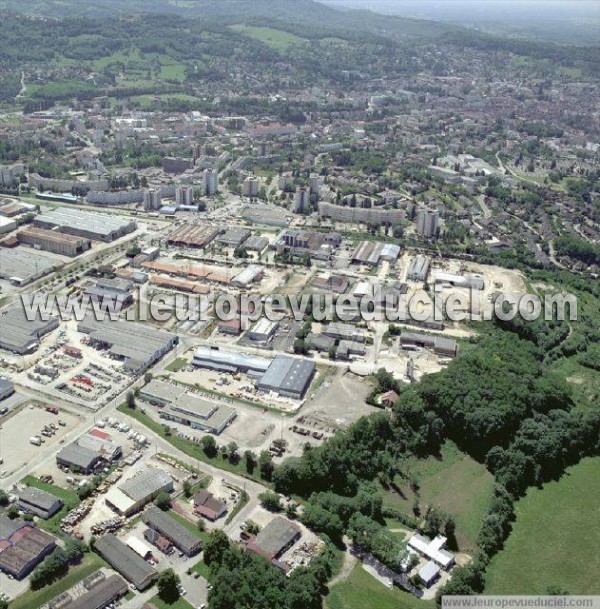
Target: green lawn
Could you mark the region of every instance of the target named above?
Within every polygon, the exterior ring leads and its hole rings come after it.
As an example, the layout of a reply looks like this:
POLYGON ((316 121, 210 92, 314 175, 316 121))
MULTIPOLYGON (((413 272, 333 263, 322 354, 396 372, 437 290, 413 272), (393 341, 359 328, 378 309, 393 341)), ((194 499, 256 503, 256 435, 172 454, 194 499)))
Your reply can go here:
POLYGON ((307 43, 308 40, 300 37, 288 32, 267 27, 248 26, 239 24, 231 26, 231 29, 242 34, 255 39, 278 51, 285 51, 290 47, 307 43))
POLYGON ((166 370, 173 372, 177 372, 189 365, 189 361, 186 357, 181 357, 174 360, 165 367, 166 370))
POLYGON ((194 609, 194 607, 187 601, 183 598, 179 598, 175 603, 169 604, 165 603, 157 594, 156 596, 150 599, 150 603, 151 603, 159 609, 194 609))
POLYGON ((395 481, 401 492, 391 488, 385 491, 384 498, 385 503, 399 509, 409 515, 413 516, 412 507, 417 497, 423 514, 429 505, 443 509, 454 516, 456 524, 456 535, 460 550, 469 553, 474 552, 482 518, 488 508, 493 488, 493 477, 484 467, 462 452, 451 442, 447 441, 442 448, 441 460, 431 457, 424 459, 411 459, 408 464, 410 470, 416 476, 420 486, 417 496, 411 489, 406 481, 398 477, 395 481))
POLYGON ((66 576, 53 584, 42 589, 35 591, 30 590, 19 596, 15 600, 10 603, 10 609, 36 609, 46 604, 55 597, 67 590, 95 571, 108 565, 96 554, 92 552, 85 555, 81 563, 77 566, 71 568, 66 576))
POLYGON ((570 594, 600 594, 600 578, 592 574, 600 574, 600 457, 583 459, 579 464, 568 469, 560 480, 545 484, 542 489, 532 488, 516 505, 516 521, 504 549, 492 559, 486 575, 486 594, 544 594, 549 585, 557 585, 567 590, 570 594))
POLYGON ((396 587, 389 589, 363 569, 361 565, 357 563, 347 580, 333 586, 325 599, 325 605, 327 609, 435 609, 435 601, 426 601, 418 599, 411 594, 396 587))
POLYGON ((203 559, 202 559, 192 567, 192 572, 196 572, 200 574, 205 580, 209 581, 210 577, 210 568, 205 564, 203 559))

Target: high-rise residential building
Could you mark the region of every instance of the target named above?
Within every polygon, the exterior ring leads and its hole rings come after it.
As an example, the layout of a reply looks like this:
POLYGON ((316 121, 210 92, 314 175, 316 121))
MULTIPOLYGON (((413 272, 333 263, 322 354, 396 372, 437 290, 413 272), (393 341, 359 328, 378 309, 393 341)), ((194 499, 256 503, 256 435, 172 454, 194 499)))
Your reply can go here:
POLYGON ((145 190, 143 201, 144 210, 148 211, 160 209, 161 205, 162 207, 161 193, 155 189, 145 190))
POLYGON ((298 187, 295 194, 294 198, 293 207, 292 209, 294 213, 298 213, 302 214, 310 212, 310 190, 305 187, 298 187))
POLYGON ((427 209, 423 209, 418 212, 417 219, 417 232, 425 238, 433 238, 437 237, 439 222, 439 213, 435 210, 427 209))
POLYGON ((321 187, 320 177, 318 174, 312 173, 309 179, 309 184, 310 194, 319 197, 320 193, 320 185, 321 187))
POLYGON ((175 192, 175 201, 178 206, 189 206, 193 204, 193 188, 190 186, 177 186, 175 192))
POLYGON ((248 175, 243 183, 242 190, 243 196, 250 197, 257 197, 259 192, 259 182, 258 178, 253 175, 248 175))
POLYGON ((203 173, 202 186, 202 190, 205 196, 212 196, 218 192, 218 172, 214 169, 205 169, 203 173))
POLYGON ((261 141, 256 145, 255 149, 257 156, 263 157, 271 155, 272 144, 268 141, 261 141))

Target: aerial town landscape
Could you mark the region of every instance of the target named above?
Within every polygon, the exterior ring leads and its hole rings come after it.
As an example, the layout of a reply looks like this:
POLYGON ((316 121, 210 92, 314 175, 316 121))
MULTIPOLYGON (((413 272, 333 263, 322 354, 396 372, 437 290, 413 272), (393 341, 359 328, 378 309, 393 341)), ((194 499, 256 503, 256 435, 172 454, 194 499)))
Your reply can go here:
POLYGON ((567 19, 558 42, 540 25, 530 39, 498 29, 346 9, 344 3, 284 0, 0 1, 0 609, 419 609, 434 609, 452 595, 583 595, 600 602, 600 453, 600 48, 567 19))

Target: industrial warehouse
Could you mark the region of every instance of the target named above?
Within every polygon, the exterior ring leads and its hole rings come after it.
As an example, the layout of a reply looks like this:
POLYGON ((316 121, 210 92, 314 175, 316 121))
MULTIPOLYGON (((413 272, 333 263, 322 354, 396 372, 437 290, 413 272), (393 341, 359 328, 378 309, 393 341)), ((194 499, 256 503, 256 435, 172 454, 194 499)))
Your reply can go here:
POLYGON ((106 503, 117 513, 124 516, 128 516, 139 511, 156 497, 158 493, 162 491, 169 492, 173 491, 173 480, 165 471, 155 468, 148 468, 141 471, 134 476, 117 487, 113 487, 106 495, 106 503))
POLYGON ((79 332, 88 334, 90 343, 101 348, 107 348, 113 357, 124 361, 124 369, 133 374, 139 374, 157 361, 178 342, 178 337, 174 334, 157 330, 139 323, 103 320, 99 321, 88 315, 77 327, 79 332))
POLYGON ((276 561, 301 537, 301 530, 298 525, 283 517, 276 517, 249 542, 247 546, 248 550, 260 555, 279 566, 282 565, 276 561))
POLYGON ((69 609, 102 609, 106 607, 123 596, 128 593, 128 586, 126 581, 118 575, 113 573, 107 577, 104 571, 97 571, 83 580, 84 593, 74 599, 70 591, 63 593, 57 598, 50 602, 49 607, 55 609, 68 605, 69 609))
POLYGON ((59 323, 58 318, 50 318, 47 322, 40 319, 32 320, 28 320, 22 307, 17 305, 12 307, 4 312, 0 318, 0 348, 19 354, 29 353, 35 351, 39 346, 39 342, 41 338, 58 327, 59 323))
POLYGON ((402 332, 400 338, 400 343, 403 349, 411 349, 417 347, 426 348, 431 350, 438 355, 450 357, 455 357, 458 351, 457 340, 441 336, 435 336, 418 333, 406 332, 402 332))
POLYGON ((35 226, 47 229, 55 229, 60 232, 98 241, 111 242, 117 239, 135 231, 137 226, 134 220, 113 215, 108 215, 62 207, 53 210, 49 210, 35 217, 34 222, 35 226))
POLYGON ((429 271, 431 261, 429 257, 418 255, 412 259, 408 271, 407 276, 408 280, 425 282, 426 281, 429 271))
POLYGON ((91 243, 89 239, 69 234, 41 228, 31 227, 17 233, 17 237, 20 243, 26 244, 34 248, 72 257, 80 254, 90 249, 91 243))
POLYGON ((316 366, 314 362, 308 360, 277 355, 265 373, 257 383, 256 385, 259 390, 266 392, 273 392, 281 396, 296 399, 301 399, 305 394, 314 376, 316 370, 316 366))
POLYGON ((116 570, 139 590, 143 590, 149 587, 157 578, 158 572, 148 563, 129 547, 112 534, 108 534, 97 540, 94 545, 95 550, 116 570))
POLYGON ((185 527, 168 514, 162 511, 154 505, 145 510, 142 516, 142 521, 150 528, 169 540, 176 548, 187 556, 192 556, 198 554, 202 548, 202 541, 185 527))
POLYGON ((51 272, 60 268, 64 265, 61 260, 33 250, 18 248, 12 249, 0 248, 0 278, 9 280, 14 285, 19 286, 23 286, 46 276, 51 272))
POLYGON ((56 548, 56 541, 54 537, 36 527, 31 523, 16 519, 12 520, 3 514, 0 514, 0 570, 17 579, 22 579, 38 564, 56 548))
POLYGON ((205 368, 217 371, 233 373, 241 372, 256 376, 265 373, 272 360, 258 356, 251 356, 240 353, 200 347, 194 353, 192 364, 200 368, 205 368))
POLYGON ((161 407, 159 414, 161 418, 183 424, 199 430, 218 435, 235 419, 237 413, 233 408, 210 401, 190 393, 183 387, 157 380, 153 380, 140 391, 140 398, 153 404, 161 407))
POLYGON ((58 465, 73 471, 89 474, 93 472, 99 464, 103 463, 103 457, 99 452, 86 448, 75 443, 66 446, 59 451, 56 456, 56 461, 58 465))
POLYGON ((377 266, 382 261, 388 261, 392 262, 398 259, 401 251, 399 246, 394 244, 375 243, 367 241, 362 241, 352 254, 351 259, 354 264, 361 264, 373 267, 377 266))
POLYGON ((49 518, 61 509, 63 505, 63 501, 51 494, 34 487, 27 487, 17 493, 18 499, 18 507, 23 512, 33 514, 45 520, 49 518))
POLYGON ((96 429, 92 429, 88 433, 84 434, 77 440, 61 449, 56 456, 56 461, 58 465, 73 471, 81 472, 87 474, 91 473, 99 467, 107 462, 112 462, 118 459, 122 456, 122 447, 107 437, 102 437, 108 435, 96 429))
POLYGON ((272 360, 256 356, 252 356, 216 349, 198 348, 195 352, 192 362, 196 367, 231 373, 243 372, 256 379, 256 389, 267 393, 271 392, 283 397, 302 399, 312 382, 316 369, 315 363, 305 359, 278 355, 272 360))

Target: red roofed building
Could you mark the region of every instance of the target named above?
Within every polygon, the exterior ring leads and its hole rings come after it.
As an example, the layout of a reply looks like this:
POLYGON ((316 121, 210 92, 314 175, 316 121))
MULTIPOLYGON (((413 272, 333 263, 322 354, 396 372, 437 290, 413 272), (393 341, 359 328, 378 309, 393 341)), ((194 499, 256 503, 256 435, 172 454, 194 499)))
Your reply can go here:
POLYGON ((111 435, 108 433, 96 428, 93 429, 89 431, 89 435, 99 438, 103 440, 107 440, 111 438, 111 435))
POLYGON ((226 503, 217 499, 209 492, 203 489, 194 494, 194 509, 195 513, 206 518, 211 521, 214 521, 221 517, 226 513, 227 509, 226 503))

